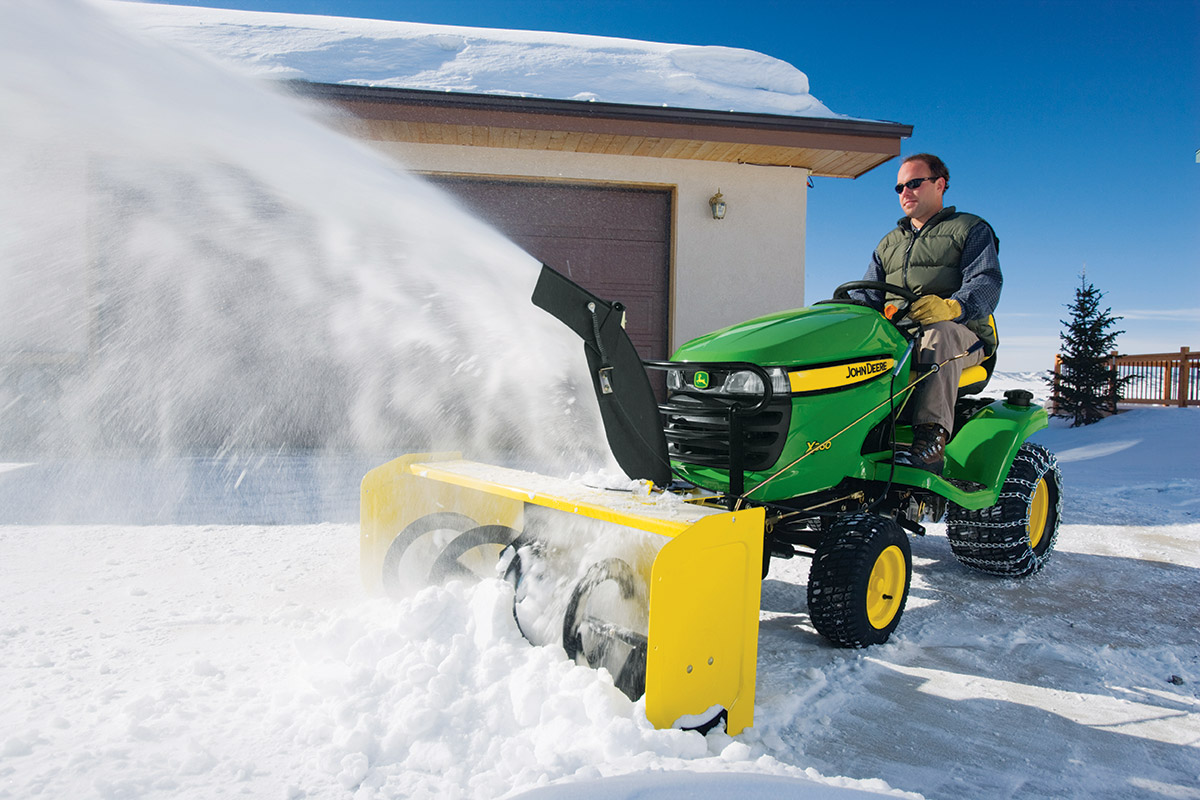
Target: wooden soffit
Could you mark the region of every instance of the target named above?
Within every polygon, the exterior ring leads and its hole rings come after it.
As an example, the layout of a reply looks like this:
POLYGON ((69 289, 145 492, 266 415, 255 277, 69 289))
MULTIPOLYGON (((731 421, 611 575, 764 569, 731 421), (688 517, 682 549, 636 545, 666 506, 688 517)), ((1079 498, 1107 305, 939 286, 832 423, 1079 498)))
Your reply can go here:
POLYGON ((371 140, 684 159, 806 168, 816 176, 854 178, 900 154, 900 141, 911 135, 912 126, 887 122, 783 116, 617 104, 297 82, 292 86, 298 93, 331 103, 353 117, 353 133, 371 140))

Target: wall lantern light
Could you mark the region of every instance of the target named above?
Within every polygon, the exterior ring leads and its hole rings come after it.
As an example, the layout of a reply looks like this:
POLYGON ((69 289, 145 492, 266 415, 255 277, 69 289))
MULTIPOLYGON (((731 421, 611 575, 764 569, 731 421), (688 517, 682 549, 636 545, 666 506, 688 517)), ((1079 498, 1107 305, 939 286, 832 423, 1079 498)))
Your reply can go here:
POLYGON ((727 205, 719 188, 717 192, 709 200, 709 204, 713 219, 721 221, 725 216, 727 205))

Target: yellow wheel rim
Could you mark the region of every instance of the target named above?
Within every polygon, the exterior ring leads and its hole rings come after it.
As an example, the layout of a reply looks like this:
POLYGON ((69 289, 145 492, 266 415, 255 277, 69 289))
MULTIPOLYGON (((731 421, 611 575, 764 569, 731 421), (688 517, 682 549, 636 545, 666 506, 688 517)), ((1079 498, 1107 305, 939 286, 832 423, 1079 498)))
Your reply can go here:
POLYGON ((907 577, 904 555, 898 546, 892 545, 883 550, 877 558, 868 581, 866 610, 869 622, 875 629, 882 629, 891 623, 900 609, 907 577))
POLYGON ((1042 477, 1035 488, 1031 502, 1027 530, 1030 546, 1036 549, 1044 535, 1049 512, 1049 490, 1046 480, 1042 477))

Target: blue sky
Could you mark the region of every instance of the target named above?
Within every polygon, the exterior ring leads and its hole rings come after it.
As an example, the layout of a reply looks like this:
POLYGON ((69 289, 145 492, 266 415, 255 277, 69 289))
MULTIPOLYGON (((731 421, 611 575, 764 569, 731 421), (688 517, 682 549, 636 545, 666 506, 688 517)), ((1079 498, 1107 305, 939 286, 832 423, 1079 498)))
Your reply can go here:
MULTIPOLYGON (((749 48, 783 59, 808 74, 812 93, 835 112, 914 125, 902 153, 939 153, 952 171, 947 202, 987 218, 1000 236, 1005 289, 998 316, 1003 342, 999 370, 1048 369, 1081 272, 1103 292, 1126 333, 1117 342, 1122 352, 1161 352, 1200 347, 1200 73, 1200 2, 1193 0, 1150 2, 927 2, 899 12, 897 4, 877 2, 756 2, 593 0, 522 2, 506 0, 194 0, 178 4, 618 36, 654 41, 749 48)), ((810 301, 825 297, 839 281, 860 278, 873 247, 901 214, 893 189, 899 161, 892 161, 854 181, 816 178, 809 196, 806 293, 810 301)))

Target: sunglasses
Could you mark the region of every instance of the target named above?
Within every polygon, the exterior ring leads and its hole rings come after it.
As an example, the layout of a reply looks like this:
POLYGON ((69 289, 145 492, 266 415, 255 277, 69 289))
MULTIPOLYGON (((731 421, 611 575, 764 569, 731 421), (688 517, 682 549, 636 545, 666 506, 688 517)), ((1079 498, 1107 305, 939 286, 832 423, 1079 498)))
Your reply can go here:
POLYGON ((905 188, 915 191, 924 181, 933 181, 937 179, 935 176, 915 178, 901 184, 898 184, 894 187, 897 194, 901 194, 905 188))

